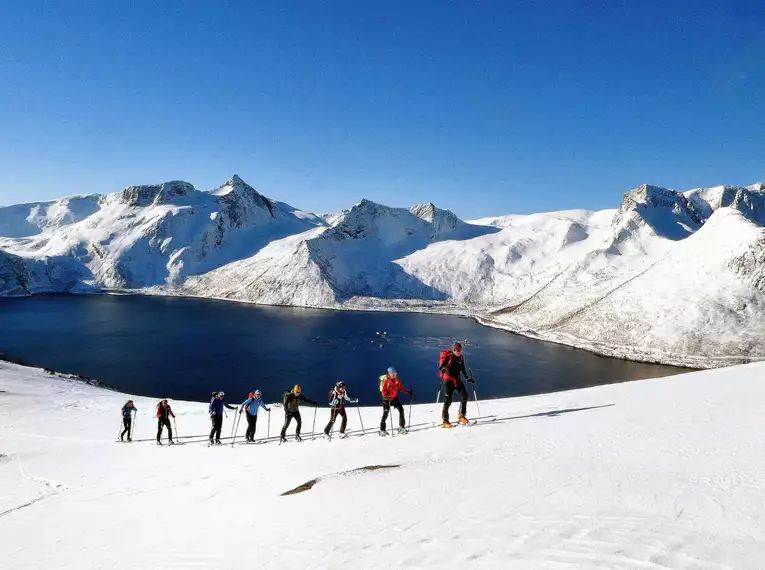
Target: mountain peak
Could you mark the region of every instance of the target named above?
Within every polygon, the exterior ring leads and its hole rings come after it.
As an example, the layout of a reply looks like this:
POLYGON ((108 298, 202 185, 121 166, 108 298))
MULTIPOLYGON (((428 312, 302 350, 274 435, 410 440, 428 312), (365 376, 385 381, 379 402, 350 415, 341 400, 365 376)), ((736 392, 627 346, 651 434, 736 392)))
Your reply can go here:
POLYGON ((210 192, 217 197, 222 206, 226 208, 235 218, 243 223, 250 217, 249 213, 261 210, 267 213, 268 217, 272 218, 276 218, 276 207, 270 200, 263 196, 243 180, 237 174, 233 174, 220 188, 210 192))
POLYGON ((682 239, 694 232, 705 223, 706 217, 683 194, 667 188, 647 184, 643 184, 625 193, 623 200, 612 221, 612 226, 617 243, 623 242, 633 236, 634 232, 647 225, 656 235, 674 240, 682 239))

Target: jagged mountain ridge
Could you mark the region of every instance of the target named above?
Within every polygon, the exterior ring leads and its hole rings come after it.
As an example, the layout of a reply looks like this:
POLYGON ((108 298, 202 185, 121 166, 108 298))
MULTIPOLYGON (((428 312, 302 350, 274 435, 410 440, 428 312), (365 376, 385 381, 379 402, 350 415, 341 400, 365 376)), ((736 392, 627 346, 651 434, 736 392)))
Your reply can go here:
POLYGON ((680 192, 646 184, 626 193, 618 209, 595 212, 576 210, 529 215, 511 215, 466 222, 432 204, 397 209, 365 200, 337 214, 313 215, 264 197, 236 176, 215 191, 201 192, 184 182, 132 187, 116 194, 72 198, 51 203, 0 208, 0 247, 9 253, 0 263, 0 290, 4 294, 27 294, 46 290, 131 289, 158 294, 185 294, 269 304, 341 308, 404 308, 476 314, 486 324, 615 356, 694 366, 711 366, 765 358, 765 291, 764 233, 765 187, 760 183, 747 187, 722 186, 680 192))
MULTIPOLYGON (((212 192, 201 192, 186 182, 174 181, 156 185, 132 186, 113 194, 85 197, 89 202, 88 215, 72 216, 33 216, 34 212, 59 212, 65 200, 33 205, 26 220, 34 219, 36 223, 28 223, 26 235, 18 235, 23 227, 16 208, 16 220, 0 225, 0 234, 16 234, 0 240, 0 247, 23 256, 69 257, 78 261, 92 273, 92 281, 84 285, 105 288, 131 289, 152 286, 173 286, 181 283, 190 275, 198 274, 254 254, 269 242, 323 224, 319 218, 265 198, 236 175, 212 192), (4 226, 12 229, 4 232, 4 226)), ((11 217, 10 213, 0 208, 0 223, 11 217)))

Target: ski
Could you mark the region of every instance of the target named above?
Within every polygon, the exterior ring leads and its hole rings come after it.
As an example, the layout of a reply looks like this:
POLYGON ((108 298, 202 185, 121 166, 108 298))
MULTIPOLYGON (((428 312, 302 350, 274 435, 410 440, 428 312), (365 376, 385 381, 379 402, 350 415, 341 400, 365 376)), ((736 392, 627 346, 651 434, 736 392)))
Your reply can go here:
MULTIPOLYGON (((496 421, 497 417, 496 415, 489 415, 487 416, 481 416, 468 420, 468 424, 462 424, 458 422, 450 422, 453 428, 461 427, 465 427, 482 424, 489 423, 496 421)), ((442 427, 442 422, 432 422, 432 427, 442 427)))

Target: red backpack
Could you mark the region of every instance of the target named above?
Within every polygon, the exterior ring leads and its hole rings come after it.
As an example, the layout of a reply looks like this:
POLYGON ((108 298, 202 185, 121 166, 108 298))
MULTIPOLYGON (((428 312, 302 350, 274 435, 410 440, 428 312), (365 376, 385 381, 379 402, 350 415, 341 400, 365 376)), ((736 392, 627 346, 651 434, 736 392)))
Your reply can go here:
POLYGON ((449 376, 441 372, 441 368, 450 366, 452 360, 451 358, 453 354, 451 349, 445 349, 440 353, 438 367, 439 365, 439 375, 443 380, 449 376), (444 364, 444 362, 448 357, 448 359, 444 364))

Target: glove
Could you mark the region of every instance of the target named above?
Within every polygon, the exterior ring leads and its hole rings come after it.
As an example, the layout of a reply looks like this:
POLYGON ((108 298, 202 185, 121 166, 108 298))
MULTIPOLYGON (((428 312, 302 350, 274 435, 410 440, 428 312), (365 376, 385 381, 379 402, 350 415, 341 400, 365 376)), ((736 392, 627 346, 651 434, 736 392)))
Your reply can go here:
POLYGON ((240 416, 243 412, 243 410, 239 410, 239 411, 240 416))
POLYGON ((414 393, 414 390, 409 390, 408 395, 409 393, 410 398, 413 397, 414 393))
POLYGON ((444 368, 440 368, 439 371, 441 374, 445 374, 447 372, 447 368, 443 367, 444 368))
POLYGON ((351 398, 350 403, 354 404, 357 404, 359 400, 357 399, 359 398, 354 398, 356 399, 352 399, 351 398))
POLYGON ((471 378, 468 378, 467 381, 468 383, 475 384, 475 379, 471 378))
POLYGON ((336 407, 338 404, 339 403, 337 399, 333 399, 331 403, 329 404, 333 407, 336 407))
POLYGON ((266 408, 266 411, 269 412, 271 411, 271 408, 266 408))

